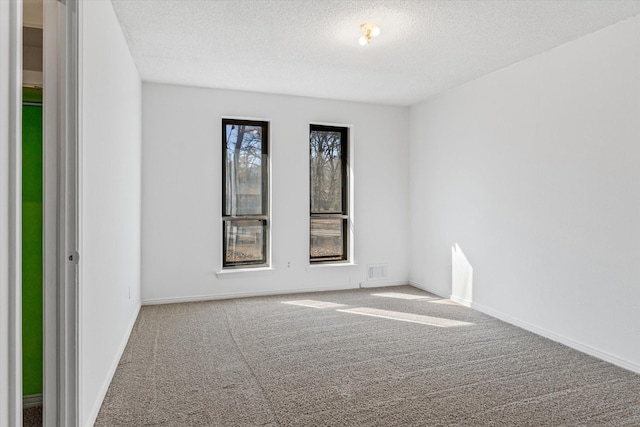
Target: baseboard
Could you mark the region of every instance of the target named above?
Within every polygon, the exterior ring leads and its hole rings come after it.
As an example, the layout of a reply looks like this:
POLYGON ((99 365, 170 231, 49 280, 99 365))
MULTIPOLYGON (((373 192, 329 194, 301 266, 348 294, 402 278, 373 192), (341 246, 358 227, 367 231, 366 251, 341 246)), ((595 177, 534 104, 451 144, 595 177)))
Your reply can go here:
POLYGON ((43 404, 43 396, 42 392, 37 394, 23 396, 23 408, 28 408, 38 406, 42 406, 43 404))
MULTIPOLYGON (((472 302, 453 295, 451 295, 450 298, 450 300, 457 303, 462 305, 466 307, 473 308, 472 306, 472 302)), ((479 310, 477 311, 481 311, 483 310, 479 310)), ((487 314, 489 313, 484 313, 487 314)))
POLYGON ((567 346, 581 352, 633 372, 640 374, 640 365, 620 358, 553 332, 505 314, 501 312, 476 303, 464 300, 451 295, 451 300, 498 319, 536 334, 567 346))
POLYGON ((371 281, 369 282, 361 282, 359 287, 365 289, 370 288, 391 287, 409 285, 409 281, 371 281))
MULTIPOLYGON (((359 289, 361 285, 338 285, 332 286, 313 288, 307 288, 285 289, 251 292, 244 292, 220 294, 198 295, 194 296, 176 297, 162 298, 142 299, 142 306, 153 305, 207 301, 254 297, 285 295, 289 294, 310 293, 359 289)), ((405 285, 409 283, 405 281, 403 282, 379 282, 377 287, 396 286, 405 285)), ((366 286, 367 288, 374 286, 366 286)))
POLYGON ((581 352, 615 365, 636 373, 640 374, 640 365, 620 358, 587 345, 524 321, 515 318, 493 309, 453 295, 448 296, 440 295, 429 288, 429 287, 414 281, 410 281, 409 284, 415 287, 445 298, 498 319, 536 334, 567 346, 581 352))
POLYGON ((139 305, 131 319, 126 333, 121 342, 115 357, 109 370, 106 378, 101 388, 95 403, 90 413, 87 418, 86 426, 90 427, 94 425, 103 402, 116 370, 132 332, 140 310, 140 306, 139 305))
POLYGON ((427 286, 418 282, 409 279, 408 284, 414 287, 425 291, 435 295, 441 298, 448 299, 449 299, 449 296, 446 296, 440 293, 431 289, 427 286))

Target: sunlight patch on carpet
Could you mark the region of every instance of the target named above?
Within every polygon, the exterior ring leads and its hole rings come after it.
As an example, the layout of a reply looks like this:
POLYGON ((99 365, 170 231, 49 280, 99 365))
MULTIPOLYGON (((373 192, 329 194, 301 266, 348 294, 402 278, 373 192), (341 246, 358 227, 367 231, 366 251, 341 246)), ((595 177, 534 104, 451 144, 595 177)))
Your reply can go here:
POLYGON ((475 324, 473 323, 429 316, 385 310, 363 307, 359 308, 349 309, 340 309, 336 311, 348 313, 401 321, 421 324, 438 327, 451 327, 470 326, 475 324))
POLYGON ((347 305, 342 304, 312 300, 298 300, 294 301, 282 301, 283 304, 287 304, 306 307, 322 309, 329 309, 343 307, 347 305))
POLYGON ((432 300, 436 298, 422 295, 418 295, 406 293, 392 292, 386 292, 380 293, 371 294, 372 296, 392 298, 408 300, 432 300))

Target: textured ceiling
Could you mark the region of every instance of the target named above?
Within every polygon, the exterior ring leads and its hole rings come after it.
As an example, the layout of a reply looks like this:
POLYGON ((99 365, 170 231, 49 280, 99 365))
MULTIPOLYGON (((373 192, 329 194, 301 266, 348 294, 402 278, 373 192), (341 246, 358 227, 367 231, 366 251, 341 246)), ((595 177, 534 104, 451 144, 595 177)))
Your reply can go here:
POLYGON ((370 1, 322 0, 207 0, 112 0, 113 4, 143 81, 159 82, 400 105, 411 105, 444 90, 467 82, 640 13, 640 0, 456 1, 422 1, 400 0, 370 1), (373 21, 379 24, 382 33, 366 47, 358 46, 360 24, 373 21))

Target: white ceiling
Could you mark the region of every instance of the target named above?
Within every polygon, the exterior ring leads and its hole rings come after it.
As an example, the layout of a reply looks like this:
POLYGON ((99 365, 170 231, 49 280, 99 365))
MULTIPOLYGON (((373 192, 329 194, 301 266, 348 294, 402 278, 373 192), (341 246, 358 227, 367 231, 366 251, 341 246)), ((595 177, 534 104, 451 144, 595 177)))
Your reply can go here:
POLYGON ((295 0, 112 0, 113 4, 143 81, 158 82, 400 105, 411 105, 439 92, 467 82, 640 13, 640 0, 435 1, 387 0, 381 1, 295 0), (379 24, 382 33, 366 47, 359 46, 360 24, 373 21, 379 24))

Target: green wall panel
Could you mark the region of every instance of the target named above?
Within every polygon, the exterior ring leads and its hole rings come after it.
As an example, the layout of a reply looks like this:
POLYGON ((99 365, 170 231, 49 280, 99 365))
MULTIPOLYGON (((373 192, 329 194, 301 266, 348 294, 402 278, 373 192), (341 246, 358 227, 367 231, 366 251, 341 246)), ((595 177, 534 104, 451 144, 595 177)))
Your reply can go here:
MULTIPOLYGON (((23 323, 22 328, 23 362, 23 395, 30 395, 42 393, 43 371, 43 240, 43 216, 42 193, 43 182, 42 169, 42 107, 35 105, 23 105, 22 178, 22 296, 23 323)), ((37 102, 42 99, 37 94, 24 92, 24 102, 37 102)))

